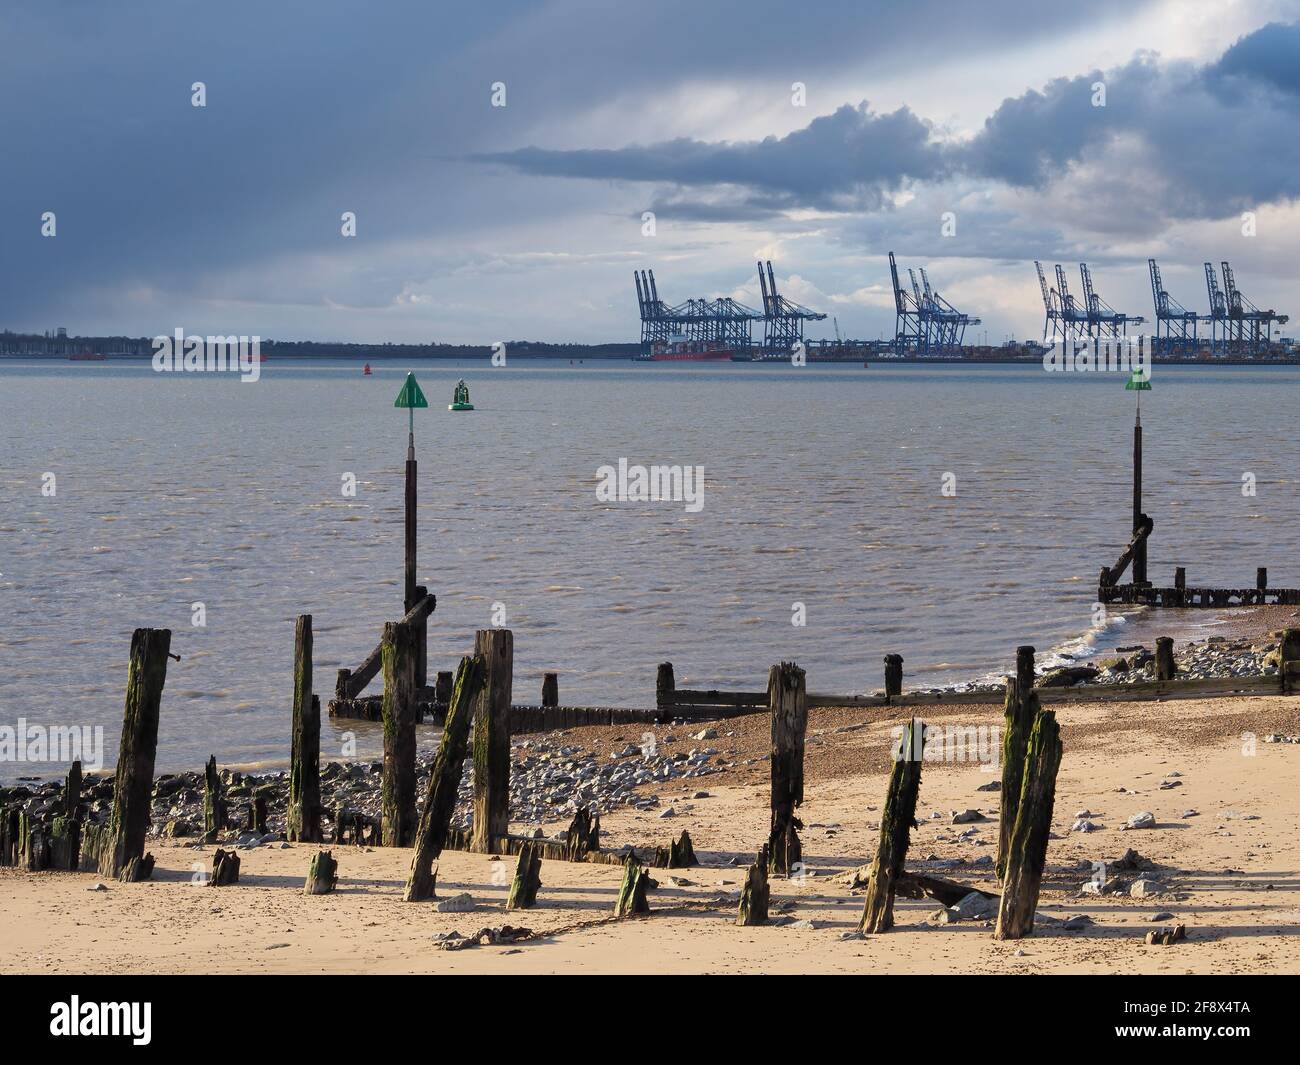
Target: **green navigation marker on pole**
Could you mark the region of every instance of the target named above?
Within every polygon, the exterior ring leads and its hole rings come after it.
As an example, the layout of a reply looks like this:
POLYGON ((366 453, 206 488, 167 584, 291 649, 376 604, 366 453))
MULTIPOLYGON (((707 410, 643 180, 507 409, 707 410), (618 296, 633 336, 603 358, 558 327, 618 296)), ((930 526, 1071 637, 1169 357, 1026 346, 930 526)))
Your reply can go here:
POLYGON ((409 372, 395 401, 394 406, 400 408, 426 408, 429 404, 413 374, 409 372))
POLYGON ((394 403, 395 408, 408 408, 408 424, 410 437, 408 449, 413 451, 413 409, 418 408, 428 408, 428 402, 412 372, 409 372, 394 403))
POLYGON ((1148 376, 1141 370, 1134 369, 1126 385, 1126 390, 1143 391, 1153 390, 1148 376))

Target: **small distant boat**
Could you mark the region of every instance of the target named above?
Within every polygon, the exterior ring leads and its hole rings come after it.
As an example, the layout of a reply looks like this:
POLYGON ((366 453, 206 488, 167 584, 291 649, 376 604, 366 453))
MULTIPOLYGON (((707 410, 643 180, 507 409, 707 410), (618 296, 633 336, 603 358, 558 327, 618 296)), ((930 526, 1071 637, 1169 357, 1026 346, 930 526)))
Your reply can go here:
POLYGON ((469 391, 467 386, 462 378, 455 387, 453 395, 453 402, 447 407, 451 411, 472 411, 476 408, 470 403, 469 391))
POLYGON ((81 353, 72 353, 68 355, 69 361, 107 361, 107 355, 97 352, 83 352, 81 353))
POLYGON ((372 376, 372 370, 370 365, 368 362, 364 365, 363 372, 363 376, 372 376))

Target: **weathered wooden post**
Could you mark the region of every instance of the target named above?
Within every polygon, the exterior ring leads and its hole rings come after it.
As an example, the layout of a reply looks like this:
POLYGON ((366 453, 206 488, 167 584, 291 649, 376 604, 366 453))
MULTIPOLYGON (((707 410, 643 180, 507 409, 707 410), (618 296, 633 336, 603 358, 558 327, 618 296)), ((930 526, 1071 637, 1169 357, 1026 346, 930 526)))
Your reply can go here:
MULTIPOLYGON (((1132 531, 1135 536, 1146 521, 1146 517, 1142 512, 1142 430, 1139 411, 1136 416, 1133 439, 1133 489, 1132 512, 1132 531)), ((1132 560, 1133 573, 1132 582, 1136 587, 1148 584, 1147 573, 1147 538, 1137 540, 1134 546, 1132 560)))
POLYGON ((509 821, 510 724, 513 659, 513 632, 507 628, 477 630, 474 655, 484 662, 484 681, 475 712, 473 753, 475 774, 474 786, 472 851, 482 853, 494 853, 496 838, 507 836, 509 821))
POLYGON ((382 702, 384 753, 381 781, 381 837, 383 846, 400 847, 409 846, 413 841, 417 825, 416 808, 416 743, 415 632, 413 626, 400 622, 385 623, 381 645, 384 687, 382 702))
POLYGON ((321 850, 312 858, 304 887, 304 895, 318 895, 332 893, 337 885, 337 862, 330 851, 321 850))
POLYGON ((536 904, 537 892, 541 885, 540 876, 541 858, 536 846, 530 843, 521 848, 515 873, 506 904, 506 910, 533 908, 536 904))
POLYGON ((1016 651, 1016 678, 1019 692, 1022 697, 1028 696, 1034 687, 1035 675, 1035 647, 1028 645, 1020 645, 1016 651))
POLYGON ((313 644, 312 615, 304 614, 297 618, 295 633, 294 691, 292 712, 291 761, 286 829, 289 841, 322 842, 319 757, 320 753, 320 714, 319 699, 313 694, 312 671, 313 644))
POLYGON ((656 684, 656 707, 660 710, 671 710, 674 704, 675 686, 675 680, 672 662, 665 662, 658 665, 656 684))
POLYGON ((83 775, 81 760, 75 760, 72 764, 66 779, 61 804, 63 815, 73 819, 77 818, 80 804, 83 775))
POLYGON ((788 876, 802 856, 797 830, 803 826, 794 813, 803 801, 803 764, 807 719, 805 671, 792 662, 785 662, 771 667, 769 674, 768 699, 771 718, 771 826, 768 844, 769 848, 770 872, 788 876))
POLYGON ((115 778, 114 797, 108 837, 100 855, 99 873, 105 877, 147 879, 152 869, 152 858, 145 859, 144 848, 150 813, 161 699, 166 677, 171 631, 167 629, 135 629, 132 637, 128 672, 124 719, 115 778))
POLYGON ((1279 647, 1279 671, 1281 678, 1282 690, 1284 694, 1294 694, 1300 691, 1300 628, 1286 628, 1283 632, 1279 647))
POLYGON ((1033 932, 1034 918, 1047 851, 1053 810, 1056 778, 1062 755, 1062 747, 1055 713, 1039 709, 1036 715, 1026 750, 1020 798, 1009 850, 995 935, 995 939, 1018 939, 1033 932))
POLYGON ((217 768, 215 755, 211 755, 205 767, 205 788, 204 807, 205 839, 210 842, 215 840, 218 832, 226 828, 228 824, 228 811, 222 783, 217 768))
MULTIPOLYGON (((996 869, 999 880, 1003 878, 1019 801, 1027 742, 1039 704, 1038 696, 1031 689, 1025 695, 1017 678, 1008 677, 1006 683, 1000 800, 998 851, 996 869)), ((1032 656, 1028 664, 1028 673, 1032 678, 1032 656)), ((1018 667, 1018 674, 1025 671, 1018 667)))
POLYGON ((650 912, 646 895, 650 879, 647 870, 630 857, 624 862, 624 876, 614 909, 614 916, 619 917, 640 914, 646 914, 650 912))
POLYGON ((891 773, 888 791, 881 818, 878 848, 872 864, 859 931, 872 934, 885 931, 893 926, 893 909, 896 881, 903 871, 911 830, 915 825, 915 814, 923 760, 924 728, 914 717, 904 729, 891 773))
POLYGON ((435 704, 445 711, 451 702, 453 690, 453 673, 449 671, 439 671, 436 675, 434 694, 435 704))
POLYGON ((481 659, 466 657, 460 663, 443 730, 441 742, 430 771, 429 783, 417 833, 416 848, 404 895, 405 901, 422 901, 433 897, 436 878, 433 863, 441 855, 455 808, 472 718, 484 678, 485 666, 481 659))
POLYGON ((897 654, 886 654, 884 658, 884 672, 885 692, 886 698, 894 698, 902 695, 903 661, 902 656, 897 654))
POLYGON ((260 789, 251 796, 246 823, 246 830, 264 836, 268 831, 267 821, 268 807, 268 797, 264 789, 260 789))
POLYGON ((1264 597, 1263 593, 1267 590, 1268 582, 1268 572, 1266 567, 1257 567, 1256 590, 1260 593, 1257 598, 1260 603, 1264 603, 1264 597))
POLYGON ((769 914, 770 887, 768 880, 768 867, 770 863, 768 848, 766 843, 758 853, 754 862, 749 866, 740 897, 736 922, 737 926, 758 926, 767 922, 769 914))
POLYGON ((559 706, 558 693, 558 674, 554 672, 546 672, 543 677, 541 704, 542 708, 554 708, 559 706))
POLYGON ((1161 681, 1169 681, 1175 678, 1176 672, 1172 638, 1166 637, 1158 637, 1155 642, 1156 680, 1161 681))

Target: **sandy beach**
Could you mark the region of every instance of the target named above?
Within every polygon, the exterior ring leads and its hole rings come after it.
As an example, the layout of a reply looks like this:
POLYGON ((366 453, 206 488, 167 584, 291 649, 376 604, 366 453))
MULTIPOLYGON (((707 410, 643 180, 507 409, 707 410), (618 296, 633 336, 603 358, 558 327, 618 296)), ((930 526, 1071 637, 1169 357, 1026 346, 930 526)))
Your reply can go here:
MULTIPOLYGON (((334 895, 305 897, 301 888, 315 845, 265 844, 241 851, 240 883, 217 889, 195 884, 195 872, 210 868, 213 847, 150 839, 157 866, 150 883, 106 883, 92 873, 0 871, 0 971, 12 973, 255 972, 806 973, 1267 973, 1300 971, 1300 813, 1293 799, 1300 782, 1300 745, 1264 740, 1300 731, 1300 701, 1262 697, 1060 706, 1064 746, 1040 914, 1060 921, 1086 913, 1093 923, 1076 932, 1050 924, 1018 943, 996 943, 986 921, 937 924, 934 899, 898 899, 896 928, 878 936, 851 939, 863 904, 851 874, 874 855, 897 710, 813 709, 809 714, 803 841, 808 870, 799 880, 772 880, 773 923, 759 928, 735 927, 736 899, 748 860, 767 832, 767 718, 763 714, 718 723, 713 745, 729 766, 712 778, 645 788, 661 797, 656 810, 621 809, 602 818, 602 847, 662 845, 687 828, 702 865, 684 870, 655 870, 648 918, 610 919, 621 876, 619 867, 545 861, 537 908, 509 913, 503 910, 515 859, 446 851, 439 865, 438 898, 468 892, 477 906, 472 913, 439 913, 435 904, 401 901, 411 850, 335 848, 340 880, 334 895), (1152 864, 1158 896, 1079 895, 1093 862, 1113 862, 1131 847, 1152 864), (516 943, 445 952, 437 936, 524 925, 536 935, 516 943), (1171 946, 1145 946, 1145 932, 1177 921, 1187 926, 1187 941, 1171 946), (1155 815, 1156 827, 1122 832, 1124 821, 1143 810, 1155 815), (1087 810, 1096 831, 1070 832, 1077 813, 1087 810)), ((908 866, 996 892, 988 857, 996 851, 998 794, 981 789, 998 775, 975 763, 925 762, 908 866), (987 819, 954 826, 951 814, 972 808, 987 819)), ((570 729, 564 742, 603 754, 640 739, 625 727, 570 729)), ((924 716, 936 728, 1001 724, 998 707, 953 705, 924 716)))

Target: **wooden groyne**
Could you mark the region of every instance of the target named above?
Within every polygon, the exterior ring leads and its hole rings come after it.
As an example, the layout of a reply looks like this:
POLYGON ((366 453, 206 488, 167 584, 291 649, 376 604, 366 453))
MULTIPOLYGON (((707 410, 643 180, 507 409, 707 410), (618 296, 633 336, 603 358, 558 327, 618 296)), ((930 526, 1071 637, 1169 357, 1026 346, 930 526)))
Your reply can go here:
POLYGON ((1232 587, 1186 586, 1186 567, 1176 567, 1172 586, 1155 587, 1148 578, 1147 551, 1154 526, 1153 519, 1142 511, 1143 451, 1142 427, 1139 414, 1134 424, 1133 443, 1132 534, 1130 540, 1114 564, 1100 569, 1097 599, 1102 604, 1142 605, 1152 607, 1197 608, 1221 608, 1270 605, 1300 605, 1300 588, 1269 588, 1267 567, 1257 567, 1254 587, 1232 587), (1131 564, 1132 576, 1128 584, 1119 584, 1120 579, 1131 564))

